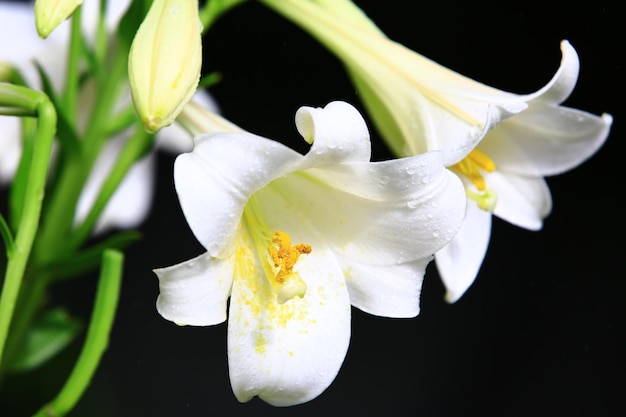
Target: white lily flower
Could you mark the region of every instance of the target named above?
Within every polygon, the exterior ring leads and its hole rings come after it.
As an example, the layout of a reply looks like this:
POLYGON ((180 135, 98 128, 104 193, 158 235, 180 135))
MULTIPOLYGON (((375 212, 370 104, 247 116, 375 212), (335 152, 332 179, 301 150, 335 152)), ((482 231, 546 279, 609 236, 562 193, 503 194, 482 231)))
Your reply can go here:
POLYGON ((262 0, 267 4, 304 28, 324 44, 342 60, 384 139, 398 156, 414 155, 433 150, 444 150, 446 164, 460 176, 465 183, 468 197, 467 214, 459 233, 448 246, 436 254, 436 265, 447 289, 446 300, 455 302, 474 281, 485 256, 490 237, 492 213, 515 225, 533 230, 541 229, 543 220, 551 211, 551 196, 543 177, 562 173, 579 165, 597 151, 607 138, 612 120, 609 114, 598 116, 560 105, 572 92, 578 77, 579 63, 576 51, 566 40, 561 43, 563 55, 561 66, 548 84, 534 94, 520 95, 495 89, 456 73, 391 40, 350 0, 262 0))
MULTIPOLYGON (((63 87, 69 37, 68 22, 61 23, 45 40, 40 39, 35 30, 33 5, 0 1, 0 39, 20 39, 20 42, 0 42, 0 61, 9 63, 18 69, 32 88, 41 88, 35 65, 36 60, 46 70, 54 87, 58 89, 63 87)), ((142 222, 149 210, 154 186, 154 155, 150 153, 131 168, 101 214, 95 229, 96 234, 113 228, 133 228, 142 222)), ((127 130, 117 137, 108 140, 98 157, 76 206, 75 222, 80 222, 86 217, 97 196, 98 192, 131 132, 127 130)), ((21 156, 21 130, 19 118, 0 116, 0 185, 6 185, 13 177, 21 156)), ((192 136, 174 124, 159 131, 156 137, 156 147, 178 153, 192 150, 192 136)), ((105 20, 106 26, 110 31, 114 30, 131 0, 108 0, 105 20)), ((83 30, 87 39, 92 39, 100 2, 86 1, 83 5, 83 30)), ((198 91, 194 97, 195 102, 217 112, 217 105, 205 91, 198 91)), ((130 101, 130 92, 122 100, 130 101)), ((82 100, 91 100, 85 95, 82 100)))
POLYGON ((322 108, 301 107, 296 114, 297 129, 312 147, 304 156, 279 143, 243 131, 198 135, 193 152, 176 157, 174 179, 182 210, 193 233, 207 251, 196 258, 173 266, 155 270, 161 289, 156 308, 163 317, 181 325, 213 325, 225 321, 228 297, 228 345, 229 371, 233 392, 242 403, 256 396, 275 406, 288 406, 310 401, 326 389, 335 377, 345 357, 350 337, 350 304, 370 314, 391 317, 413 317, 418 314, 420 290, 425 269, 435 252, 451 239, 461 221, 465 206, 462 183, 444 166, 441 152, 382 162, 369 162, 371 150, 366 124, 356 109, 345 102, 333 102, 322 108))
POLYGON ((594 154, 604 143, 608 136, 613 119, 608 113, 600 116, 560 105, 571 93, 577 81, 579 70, 579 61, 576 51, 567 41, 562 41, 561 48, 563 55, 560 68, 549 83, 535 94, 518 96, 529 105, 526 110, 504 121, 488 133, 461 163, 451 167, 464 180, 468 196, 467 215, 459 232, 448 246, 435 255, 438 270, 447 289, 446 299, 450 302, 458 300, 475 280, 489 244, 492 214, 514 225, 531 230, 539 230, 552 208, 551 195, 544 177, 560 174, 575 168, 594 154))

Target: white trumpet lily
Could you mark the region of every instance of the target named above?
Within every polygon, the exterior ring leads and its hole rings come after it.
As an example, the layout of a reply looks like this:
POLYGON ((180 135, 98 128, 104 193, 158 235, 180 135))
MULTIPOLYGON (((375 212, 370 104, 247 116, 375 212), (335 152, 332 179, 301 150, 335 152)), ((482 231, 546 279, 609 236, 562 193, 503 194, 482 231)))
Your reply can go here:
POLYGON ((227 301, 230 296, 228 319, 228 350, 231 385, 238 400, 247 401, 256 396, 273 405, 286 406, 310 401, 326 389, 335 377, 345 357, 350 337, 350 304, 370 314, 391 317, 413 317, 418 314, 420 290, 425 269, 435 252, 452 239, 464 215, 465 199, 461 182, 444 166, 441 151, 384 162, 370 162, 371 147, 366 124, 355 108, 345 102, 333 102, 322 108, 301 107, 296 114, 297 129, 312 147, 304 156, 279 143, 245 132, 214 133, 196 137, 194 151, 176 158, 174 177, 180 203, 189 226, 207 252, 187 262, 156 270, 161 290, 156 306, 163 317, 181 325, 214 325, 226 320, 227 301))

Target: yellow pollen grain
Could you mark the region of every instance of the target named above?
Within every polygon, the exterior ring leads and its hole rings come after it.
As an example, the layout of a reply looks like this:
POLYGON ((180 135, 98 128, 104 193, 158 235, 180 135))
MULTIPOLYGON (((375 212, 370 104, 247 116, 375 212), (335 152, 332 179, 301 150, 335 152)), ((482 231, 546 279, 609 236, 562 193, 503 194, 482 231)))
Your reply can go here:
POLYGON ((271 241, 279 247, 270 244, 268 247, 268 251, 272 262, 275 268, 278 268, 274 278, 277 283, 281 284, 285 282, 286 277, 290 276, 293 272, 293 268, 297 262, 301 254, 307 254, 311 253, 312 249, 311 245, 303 243, 291 246, 291 239, 288 233, 280 231, 276 231, 271 241))
POLYGON ((255 347, 255 351, 260 354, 262 354, 266 352, 266 346, 267 342, 265 338, 261 335, 259 334, 256 339, 255 347))

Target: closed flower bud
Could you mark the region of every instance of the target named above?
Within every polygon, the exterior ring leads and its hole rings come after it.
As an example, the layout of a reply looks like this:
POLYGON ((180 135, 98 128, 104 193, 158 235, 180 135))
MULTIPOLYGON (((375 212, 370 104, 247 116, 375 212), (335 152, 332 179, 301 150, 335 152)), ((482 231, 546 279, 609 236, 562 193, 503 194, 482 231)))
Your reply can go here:
POLYGON ((61 23, 71 16, 77 7, 83 3, 83 0, 36 0, 34 5, 36 26, 39 36, 44 39, 48 37, 53 30, 61 23))
POLYGON ((202 49, 201 40, 202 26, 200 21, 197 0, 155 0, 135 36, 130 50, 128 67, 131 90, 134 105, 147 131, 154 133, 161 128, 171 124, 195 92, 199 81, 202 59, 202 49))

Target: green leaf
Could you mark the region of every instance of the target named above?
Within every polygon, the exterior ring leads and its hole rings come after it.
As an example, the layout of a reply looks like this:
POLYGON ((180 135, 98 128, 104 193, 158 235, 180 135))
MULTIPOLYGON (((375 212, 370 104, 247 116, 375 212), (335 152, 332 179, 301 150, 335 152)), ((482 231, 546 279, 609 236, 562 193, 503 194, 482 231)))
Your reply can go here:
POLYGON ((72 318, 61 308, 55 308, 44 313, 27 334, 23 347, 18 353, 10 368, 13 372, 23 372, 31 370, 42 365, 70 344, 82 327, 81 323, 77 320, 72 318))

